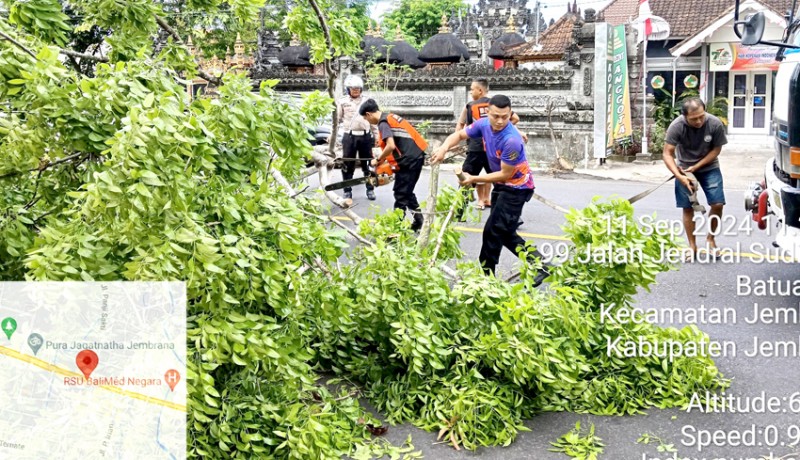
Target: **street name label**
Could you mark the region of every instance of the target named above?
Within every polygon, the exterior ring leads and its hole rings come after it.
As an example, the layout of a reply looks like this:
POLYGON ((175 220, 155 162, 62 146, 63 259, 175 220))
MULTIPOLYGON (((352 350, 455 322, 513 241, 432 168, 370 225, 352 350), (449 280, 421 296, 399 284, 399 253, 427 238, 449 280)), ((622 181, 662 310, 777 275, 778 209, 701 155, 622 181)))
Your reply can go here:
POLYGON ((115 282, 101 283, 69 282, 0 282, 0 353, 0 459, 11 458, 19 460, 53 458, 85 460, 111 458, 186 459, 186 298, 184 282, 115 282))

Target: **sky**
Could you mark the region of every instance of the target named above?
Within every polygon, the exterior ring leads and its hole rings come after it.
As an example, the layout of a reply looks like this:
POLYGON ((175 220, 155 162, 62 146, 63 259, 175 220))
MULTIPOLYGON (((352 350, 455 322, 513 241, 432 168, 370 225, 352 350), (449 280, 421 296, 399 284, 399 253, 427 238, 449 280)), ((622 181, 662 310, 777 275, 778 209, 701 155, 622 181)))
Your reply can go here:
MULTIPOLYGON (((542 14, 546 22, 549 22, 551 18, 556 20, 566 13, 568 0, 540 0, 542 14)), ((382 14, 387 11, 392 2, 391 0, 378 0, 371 8, 371 12, 370 16, 378 22, 382 14)), ((577 4, 582 11, 587 8, 592 8, 598 11, 609 3, 611 0, 578 0, 577 4)), ((535 8, 535 0, 529 0, 527 7, 534 11, 535 8)), ((473 5, 477 4, 477 0, 465 0, 469 5, 473 5)))

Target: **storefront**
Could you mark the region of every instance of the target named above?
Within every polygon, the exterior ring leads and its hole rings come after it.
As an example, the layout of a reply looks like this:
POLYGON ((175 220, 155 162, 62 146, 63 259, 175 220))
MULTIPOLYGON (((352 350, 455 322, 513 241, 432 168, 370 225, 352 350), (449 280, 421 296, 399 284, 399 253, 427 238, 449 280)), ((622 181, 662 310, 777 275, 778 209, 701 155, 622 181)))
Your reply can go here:
POLYGON ((773 87, 774 76, 779 64, 775 59, 777 48, 770 46, 760 46, 748 47, 734 43, 710 43, 709 48, 709 70, 712 74, 714 84, 713 97, 726 97, 729 102, 728 131, 732 134, 769 134, 772 111, 773 87))
MULTIPOLYGON (((773 102, 773 83, 779 63, 775 61, 776 47, 765 45, 743 46, 733 31, 733 12, 730 11, 709 24, 706 28, 674 45, 669 51, 672 57, 678 61, 687 57, 700 55, 699 66, 694 68, 699 84, 697 88, 699 94, 708 105, 714 105, 722 115, 726 114, 725 120, 729 134, 748 136, 765 136, 770 134, 773 102)), ((764 11, 767 21, 764 36, 764 40, 780 40, 786 20, 773 11, 749 0, 747 7, 742 12, 743 17, 755 11, 764 11)))

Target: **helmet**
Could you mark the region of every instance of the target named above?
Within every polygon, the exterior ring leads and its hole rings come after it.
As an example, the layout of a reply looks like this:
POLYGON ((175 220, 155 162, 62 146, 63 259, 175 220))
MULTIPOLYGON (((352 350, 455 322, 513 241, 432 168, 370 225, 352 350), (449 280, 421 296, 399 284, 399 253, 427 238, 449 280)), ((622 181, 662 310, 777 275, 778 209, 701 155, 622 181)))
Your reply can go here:
POLYGON ((344 84, 345 88, 363 88, 364 84, 362 79, 357 75, 351 74, 345 79, 344 84))

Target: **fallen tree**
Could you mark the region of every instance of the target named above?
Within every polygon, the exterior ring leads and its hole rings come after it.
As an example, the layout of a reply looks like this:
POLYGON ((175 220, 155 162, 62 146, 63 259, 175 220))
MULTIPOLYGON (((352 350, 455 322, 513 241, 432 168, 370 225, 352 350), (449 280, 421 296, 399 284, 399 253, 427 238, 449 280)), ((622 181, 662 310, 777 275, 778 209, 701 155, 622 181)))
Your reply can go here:
MULTIPOLYGON (((158 25, 151 2, 114 3, 120 11, 95 11, 93 2, 77 2, 99 25, 120 30, 114 44, 132 32, 132 41, 97 65, 91 77, 67 69, 42 34, 0 21, 0 31, 15 40, 0 43, 0 92, 8 107, 0 122, 0 280, 185 280, 188 306, 189 455, 194 458, 339 458, 343 455, 379 456, 399 450, 373 440, 379 422, 360 407, 355 396, 366 395, 393 421, 409 421, 438 433, 455 447, 509 444, 522 427, 522 420, 540 411, 565 410, 612 414, 634 413, 649 407, 680 407, 692 393, 726 385, 708 357, 682 357, 669 362, 655 357, 622 358, 604 353, 605 337, 630 336, 687 343, 707 338, 695 328, 665 329, 646 324, 606 324, 599 320, 599 308, 629 306, 638 287, 648 287, 667 266, 656 261, 659 249, 676 243, 660 235, 646 236, 633 224, 607 231, 607 222, 633 222, 631 207, 623 202, 599 203, 568 213, 565 230, 573 245, 572 257, 554 271, 548 293, 533 289, 526 265, 516 285, 486 276, 473 261, 451 269, 446 263, 461 257, 460 234, 446 224, 460 193, 441 187, 429 213, 429 231, 437 243, 421 247, 398 211, 343 229, 322 213, 320 200, 289 185, 304 174, 307 158, 315 158, 318 175, 328 172, 328 157, 307 144, 305 126, 307 114, 329 112, 331 100, 322 97, 304 114, 279 100, 268 81, 254 94, 247 76, 230 72, 222 78, 217 98, 188 99, 177 70, 192 67, 167 55, 121 53, 158 25), (618 263, 583 263, 576 258, 589 245, 628 247, 643 253, 642 259, 618 263), (321 369, 354 383, 334 390, 318 380, 321 369)), ((346 18, 336 18, 333 30, 346 29, 346 18)))

